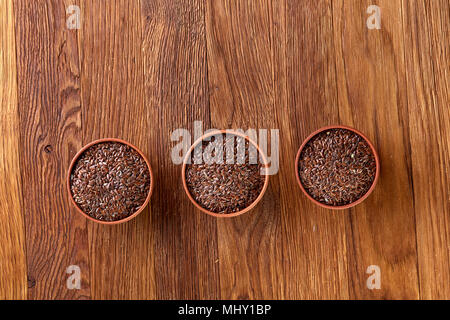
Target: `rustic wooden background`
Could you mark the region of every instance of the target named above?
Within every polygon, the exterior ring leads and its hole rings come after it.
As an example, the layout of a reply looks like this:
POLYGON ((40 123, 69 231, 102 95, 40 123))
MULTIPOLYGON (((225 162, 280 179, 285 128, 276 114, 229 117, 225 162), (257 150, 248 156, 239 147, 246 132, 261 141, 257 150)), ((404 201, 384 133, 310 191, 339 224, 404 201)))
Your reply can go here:
POLYGON ((450 118, 449 114, 450 8, 449 0, 261 0, 141 0, 137 1, 71 0, 58 1, 0 0, 0 298, 5 299, 122 299, 126 298, 147 299, 270 299, 450 299, 450 118), (203 120, 205 128, 278 128, 280 132, 280 172, 272 177, 264 199, 253 212, 233 219, 215 219, 196 210, 184 193, 180 178, 180 167, 171 163, 171 131, 180 127, 192 129, 194 120, 203 120), (118 136, 140 147, 148 156, 154 169, 156 188, 149 207, 137 219, 119 226, 103 226, 85 220, 70 206, 64 185, 69 162, 78 149, 93 139, 118 136), (382 168, 380 180, 373 194, 358 207, 337 213, 320 208, 307 200, 296 184, 292 161, 301 142, 313 130, 329 124, 348 124, 366 133, 380 153, 382 168), (73 4, 81 7, 81 29, 71 31, 66 26, 66 7, 73 4), (79 265, 82 273, 82 290, 67 290, 68 265, 79 265), (367 30, 367 9, 372 3, 381 7, 381 30, 367 30), (368 290, 366 268, 373 264, 381 267, 381 290, 368 290))

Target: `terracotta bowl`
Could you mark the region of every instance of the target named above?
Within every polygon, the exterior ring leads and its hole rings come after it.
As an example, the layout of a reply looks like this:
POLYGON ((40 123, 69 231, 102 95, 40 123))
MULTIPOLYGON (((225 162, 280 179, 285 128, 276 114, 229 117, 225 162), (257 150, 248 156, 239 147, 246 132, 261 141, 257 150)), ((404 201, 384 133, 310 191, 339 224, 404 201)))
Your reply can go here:
POLYGON ((154 185, 154 179, 152 169, 150 164, 148 160, 142 152, 136 147, 128 142, 120 139, 112 138, 105 138, 97 140, 91 142, 82 148, 74 157, 69 167, 67 176, 66 185, 70 200, 80 214, 86 218, 97 223, 109 225, 113 225, 123 223, 128 221, 134 218, 142 212, 148 204, 152 194, 154 185), (90 216, 83 211, 76 203, 73 197, 70 186, 70 177, 74 167, 78 159, 87 149, 96 144, 104 143, 107 142, 114 142, 123 144, 128 146, 135 150, 142 157, 146 163, 149 170, 150 176, 150 187, 145 201, 141 207, 137 211, 125 218, 120 220, 112 221, 104 221, 96 219, 90 216))
POLYGON ((265 176, 265 181, 262 189, 258 197, 247 207, 237 212, 226 214, 228 213, 215 213, 208 210, 199 205, 193 197, 190 192, 187 186, 185 173, 187 165, 193 151, 197 145, 206 139, 212 136, 220 134, 229 134, 241 137, 245 139, 250 143, 255 146, 258 152, 261 156, 264 162, 263 166, 267 171, 268 166, 268 162, 266 157, 264 153, 260 150, 259 146, 247 136, 241 133, 236 131, 226 130, 216 130, 207 133, 194 142, 188 151, 184 159, 182 169, 182 180, 184 189, 187 195, 190 200, 198 209, 207 214, 216 217, 225 218, 229 218, 238 216, 243 214, 253 209, 262 198, 267 188, 269 180, 269 176, 267 173, 265 176))
POLYGON ((377 183, 379 177, 380 171, 380 163, 378 154, 373 145, 370 141, 364 134, 357 130, 353 128, 345 126, 339 125, 334 125, 321 128, 315 131, 306 138, 298 150, 295 162, 295 170, 297 181, 300 187, 303 192, 311 201, 320 206, 324 208, 335 210, 341 210, 349 208, 357 205, 364 201, 373 191, 377 183), (308 142, 314 137, 318 134, 324 131, 330 130, 331 129, 345 129, 353 132, 357 134, 363 138, 367 143, 372 151, 375 158, 376 165, 376 169, 374 181, 369 189, 362 197, 355 201, 346 205, 338 206, 327 205, 318 201, 311 196, 305 189, 302 184, 300 177, 298 168, 298 164, 300 157, 301 153, 308 142))

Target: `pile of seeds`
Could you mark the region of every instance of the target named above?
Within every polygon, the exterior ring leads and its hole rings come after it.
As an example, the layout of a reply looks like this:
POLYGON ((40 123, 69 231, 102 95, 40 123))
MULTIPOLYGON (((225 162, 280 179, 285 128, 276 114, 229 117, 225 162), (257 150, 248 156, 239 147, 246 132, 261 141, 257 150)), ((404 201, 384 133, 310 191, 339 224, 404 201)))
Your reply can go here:
POLYGON ((362 137, 352 131, 344 129, 331 129, 320 133, 313 137, 305 146, 301 153, 298 165, 299 174, 301 182, 306 191, 316 200, 324 204, 334 206, 340 206, 349 204, 361 198, 371 187, 375 177, 376 171, 376 164, 374 155, 370 147, 362 137))
POLYGON ((249 146, 248 140, 231 134, 222 134, 222 139, 215 139, 212 137, 211 141, 203 141, 202 145, 194 151, 191 159, 192 163, 187 165, 185 173, 187 187, 191 195, 200 206, 212 212, 217 213, 229 214, 243 210, 253 203, 257 198, 261 192, 265 181, 265 176, 261 174, 261 170, 262 166, 259 160, 259 155, 256 149, 253 145, 249 146), (195 157, 199 152, 204 161, 200 164, 195 164, 195 157), (212 161, 211 157, 222 160, 221 162, 217 161, 212 161))
POLYGON ((124 144, 115 142, 106 142, 91 146, 80 156, 73 168, 70 179, 70 185, 73 198, 79 207, 87 214, 96 219, 104 221, 114 221, 123 219, 136 212, 144 203, 148 194, 151 183, 149 169, 145 161, 136 150, 124 144))

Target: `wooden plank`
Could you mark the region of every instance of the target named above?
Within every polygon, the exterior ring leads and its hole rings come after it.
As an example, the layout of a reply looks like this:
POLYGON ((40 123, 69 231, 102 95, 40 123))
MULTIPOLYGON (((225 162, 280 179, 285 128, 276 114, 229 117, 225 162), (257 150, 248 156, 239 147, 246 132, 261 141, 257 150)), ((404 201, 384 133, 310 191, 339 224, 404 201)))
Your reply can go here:
POLYGON ((0 299, 26 299, 27 295, 25 244, 25 229, 23 215, 21 172, 19 162, 19 119, 17 99, 16 58, 15 32, 13 10, 13 1, 0 1, 0 21, 2 21, 2 27, 0 31, 0 139, 0 244, 0 299))
POLYGON ((88 255, 86 222, 70 207, 65 186, 67 168, 74 153, 81 145, 81 114, 79 84, 79 67, 76 31, 66 29, 66 3, 62 1, 15 1, 15 23, 17 50, 17 67, 18 99, 20 122, 20 161, 22 173, 23 206, 25 214, 28 279, 28 299, 82 299, 90 296, 88 255), (67 277, 66 270, 71 265, 79 265, 82 277, 81 290, 69 290, 66 285, 67 277))
POLYGON ((376 188, 371 196, 362 204, 347 212, 351 217, 351 226, 348 246, 349 258, 350 297, 358 299, 384 298, 389 299, 415 299, 419 297, 413 192, 411 185, 411 162, 409 158, 408 116, 407 109, 405 67, 402 29, 403 31, 401 2, 393 0, 348 2, 343 0, 333 1, 334 31, 334 39, 336 46, 336 64, 340 121, 364 132, 374 144, 379 153, 381 165, 381 174, 376 188), (366 28, 367 9, 372 3, 380 6, 382 15, 381 30, 366 28), (381 270, 381 289, 369 290, 365 282, 369 276, 366 271, 370 265, 378 265, 381 270))
POLYGON ((289 212, 295 211, 295 207, 299 204, 298 198, 292 199, 292 190, 296 190, 296 180, 293 171, 293 166, 292 161, 295 157, 295 149, 293 136, 296 133, 292 130, 288 103, 287 66, 288 62, 286 58, 287 50, 287 16, 286 12, 287 6, 286 1, 276 1, 271 3, 271 48, 272 52, 273 88, 274 127, 278 128, 280 137, 279 148, 279 170, 275 179, 271 176, 270 186, 275 194, 278 194, 279 208, 279 214, 276 210, 274 213, 280 215, 276 225, 278 235, 274 241, 275 253, 276 257, 274 262, 277 270, 281 270, 273 281, 276 299, 295 299, 301 296, 297 290, 293 289, 292 283, 300 283, 294 280, 298 275, 291 269, 292 253, 291 248, 296 247, 296 240, 290 246, 283 243, 284 239, 288 238, 289 228, 289 224, 292 223, 289 212))
MULTIPOLYGON (((273 67, 271 45, 271 7, 269 1, 208 1, 206 15, 208 58, 208 77, 210 97, 211 123, 212 127, 220 129, 268 129, 275 128, 274 113, 273 67)), ((264 198, 251 212, 231 219, 217 219, 218 229, 219 259, 221 294, 222 299, 274 299, 282 296, 282 275, 277 268, 276 258, 281 252, 277 243, 280 217, 277 213, 280 209, 277 178, 272 177, 264 198)))
POLYGON ((414 183, 414 199, 416 218, 420 288, 422 299, 450 299, 450 199, 450 176, 449 172, 450 160, 449 72, 450 50, 449 52, 450 6, 449 1, 402 1, 405 47, 409 125, 409 133, 411 142, 412 176, 414 183))
MULTIPOLYGON (((139 2, 135 1, 83 1, 81 7, 83 22, 79 40, 82 70, 81 79, 83 109, 82 116, 83 140, 84 144, 96 139, 108 137, 122 138, 135 145, 147 155, 152 165, 156 167, 155 159, 150 150, 151 140, 146 137, 155 128, 146 115, 146 108, 144 100, 141 13, 139 2)), ((151 204, 135 219, 125 224, 110 226, 101 225, 88 221, 92 290, 92 297, 96 299, 155 299, 154 246, 154 228, 151 209, 153 200, 151 204)))
POLYGON ((192 135, 194 120, 203 121, 203 129, 210 128, 207 88, 206 48, 203 1, 197 0, 158 1, 142 0, 142 9, 144 40, 145 94, 147 116, 152 126, 148 131, 150 148, 158 178, 158 185, 153 196, 153 210, 155 241, 155 271, 157 275, 157 298, 162 299, 219 299, 219 281, 216 224, 215 219, 196 210, 186 196, 181 183, 181 167, 174 164, 171 159, 171 149, 177 142, 171 142, 171 133, 178 128, 188 129, 192 135))
POLYGON ((305 1, 301 2, 288 0, 286 10, 286 69, 287 107, 280 112, 281 122, 290 124, 282 136, 281 144, 285 151, 281 153, 286 162, 281 168, 280 174, 283 182, 282 201, 285 207, 283 211, 283 242, 285 250, 284 272, 288 275, 287 288, 289 298, 304 299, 347 299, 349 295, 348 282, 348 242, 353 235, 347 231, 350 221, 347 212, 334 212, 318 207, 303 195, 295 180, 294 162, 297 151, 304 139, 312 132, 321 127, 339 123, 334 53, 333 22, 331 1, 305 1))

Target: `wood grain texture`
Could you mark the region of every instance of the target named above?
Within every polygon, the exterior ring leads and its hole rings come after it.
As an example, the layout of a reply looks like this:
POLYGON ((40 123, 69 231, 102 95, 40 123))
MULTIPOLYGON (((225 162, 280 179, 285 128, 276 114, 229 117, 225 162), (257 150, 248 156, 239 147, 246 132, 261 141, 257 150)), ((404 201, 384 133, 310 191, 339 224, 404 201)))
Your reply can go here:
POLYGON ((413 197, 416 217, 417 244, 421 299, 450 299, 450 172, 450 126, 449 105, 450 101, 449 90, 450 55, 449 48, 450 38, 449 34, 450 8, 448 1, 402 1, 405 47, 406 78, 409 121, 408 123, 411 146, 412 175, 414 191, 413 197))
POLYGON ((79 74, 80 76, 76 33, 66 28, 65 10, 66 4, 60 1, 15 1, 15 20, 17 51, 17 68, 18 98, 20 121, 20 140, 19 145, 21 157, 22 189, 25 216, 28 282, 28 299, 76 299, 89 297, 89 271, 86 220, 75 214, 69 205, 65 185, 66 171, 72 156, 81 146, 81 131, 79 74), (82 271, 82 290, 68 290, 66 286, 67 275, 65 270, 71 265, 78 265, 82 271))
POLYGON ((413 194, 410 174, 411 170, 407 121, 408 113, 407 109, 405 67, 404 58, 402 12, 400 1, 362 1, 358 4, 334 0, 333 4, 336 51, 336 63, 340 122, 363 130, 374 144, 379 154, 381 165, 381 173, 376 190, 362 205, 349 210, 352 238, 349 242, 351 291, 351 297, 359 299, 374 298, 401 299, 415 299, 419 297, 413 194), (380 30, 359 27, 367 16, 366 9, 372 4, 378 5, 382 13, 382 26, 380 30), (382 286, 380 290, 368 290, 364 280, 369 276, 364 273, 369 265, 376 265, 380 267, 382 275, 382 286))
POLYGON ((450 299, 450 183, 449 50, 450 9, 448 0, 322 0, 318 1, 272 0, 109 0, 1 0, 0 5, 0 162, 0 299, 406 299, 450 299), (186 196, 181 183, 181 166, 172 162, 172 148, 182 141, 171 136, 176 129, 188 129, 193 143, 195 121, 202 121, 203 129, 279 129, 279 172, 271 178, 264 199, 250 213, 231 219, 215 219, 195 209, 186 196), (118 137, 133 143, 147 155, 153 168, 155 188, 149 205, 137 218, 123 225, 107 226, 84 220, 69 204, 65 188, 66 171, 77 150, 96 138, 118 137), (303 140, 314 130, 330 124, 348 124, 365 133, 376 146, 381 160, 381 176, 373 195, 355 208, 334 212, 317 207, 304 196, 295 182, 294 157, 303 140), (67 290, 67 266, 80 265, 82 278, 81 290, 67 290), (368 290, 366 268, 373 264, 381 267, 381 290, 368 290), (368 5, 378 5, 381 10, 381 30, 369 30, 366 25, 368 5), (81 7, 81 29, 69 30, 66 25, 68 5, 81 7))
POLYGON ((0 31, 0 152, 0 273, 0 299, 27 299, 25 240, 25 228, 23 220, 22 187, 21 174, 19 162, 19 119, 17 95, 16 61, 15 31, 12 1, 0 1, 0 20, 2 24, 0 31))
MULTIPOLYGON (((83 21, 79 39, 81 62, 82 114, 83 144, 104 137, 122 138, 139 147, 155 166, 150 150, 150 143, 146 136, 153 130, 146 115, 144 96, 142 46, 141 10, 138 1, 82 1, 81 6, 83 21)), ((92 299, 150 299, 155 298, 154 249, 152 214, 151 205, 135 219, 127 224, 111 226, 98 225, 89 221, 89 251, 92 299)))
POLYGON ((216 221, 195 209, 186 196, 181 183, 181 166, 174 165, 171 159, 171 148, 180 141, 171 141, 171 133, 178 128, 187 129, 193 134, 194 121, 202 121, 205 131, 210 125, 207 89, 205 20, 203 0, 154 1, 142 0, 142 11, 144 34, 145 99, 148 118, 152 125, 148 133, 152 160, 155 165, 158 184, 152 197, 155 240, 155 264, 157 295, 158 299, 197 299, 204 298, 215 299, 220 298, 219 289, 218 254, 217 250, 216 221))
MULTIPOLYGON (((273 66, 271 45, 271 24, 270 1, 249 1, 229 2, 207 1, 206 19, 208 54, 208 74, 210 98, 211 126, 222 130, 229 128, 245 130, 263 128, 275 128, 274 113, 273 66)), ((217 221, 221 294, 221 299, 246 299, 279 298, 282 281, 276 267, 276 259, 282 252, 277 244, 280 216, 276 214, 279 210, 278 182, 273 178, 261 204, 250 213, 231 219, 221 219, 217 221)))
POLYGON ((289 263, 285 263, 285 273, 289 273, 288 290, 291 298, 314 299, 345 299, 349 298, 347 239, 352 234, 345 231, 349 223, 349 216, 344 212, 331 212, 318 207, 301 194, 298 186, 294 189, 295 179, 294 162, 297 151, 304 139, 312 132, 321 127, 339 122, 337 100, 336 76, 334 55, 332 6, 330 1, 305 1, 300 4, 296 1, 287 1, 286 12, 286 82, 287 108, 284 112, 284 122, 291 122, 285 135, 290 135, 290 146, 282 142, 282 148, 290 148, 285 150, 287 162, 283 169, 286 178, 283 202, 287 208, 283 215, 285 221, 284 242, 289 263))

